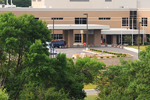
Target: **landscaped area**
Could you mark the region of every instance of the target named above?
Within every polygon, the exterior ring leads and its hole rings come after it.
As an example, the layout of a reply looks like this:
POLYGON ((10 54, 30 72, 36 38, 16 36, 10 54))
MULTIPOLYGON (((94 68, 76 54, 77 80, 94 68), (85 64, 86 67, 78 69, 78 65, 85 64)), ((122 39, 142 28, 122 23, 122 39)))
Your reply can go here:
POLYGON ((84 99, 87 100, 95 100, 96 97, 98 97, 98 95, 86 95, 88 96, 84 99))
MULTIPOLYGON (((145 47, 148 47, 146 46, 140 46, 140 50, 145 51, 145 47)), ((125 46, 128 47, 138 49, 138 46, 125 46)))
POLYGON ((85 85, 84 84, 84 89, 94 89, 98 86, 93 84, 89 83, 91 84, 85 85))

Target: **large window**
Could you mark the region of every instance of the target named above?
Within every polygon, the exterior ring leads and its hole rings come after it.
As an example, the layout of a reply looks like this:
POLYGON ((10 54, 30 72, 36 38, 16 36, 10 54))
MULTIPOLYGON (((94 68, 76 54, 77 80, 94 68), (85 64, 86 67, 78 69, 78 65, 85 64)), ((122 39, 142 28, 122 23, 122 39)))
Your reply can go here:
POLYGON ((122 18, 122 26, 128 26, 128 18, 122 18))
POLYGON ((36 22, 37 20, 38 22, 39 18, 34 18, 36 22))
POLYGON ((109 17, 100 17, 99 20, 111 20, 111 18, 109 17))
POLYGON ((55 17, 50 19, 53 20, 53 19, 56 20, 63 20, 63 18, 62 17, 58 18, 55 17))
POLYGON ((147 26, 147 18, 142 18, 142 26, 147 26))
POLYGON ((70 0, 70 2, 89 2, 89 0, 70 0))
POLYGON ((75 24, 87 24, 87 18, 75 18, 75 24))
POLYGON ((133 29, 137 29, 137 11, 130 11, 130 28, 131 30, 133 26, 133 28, 133 29), (133 25, 132 24, 132 18, 133 20, 133 25))
MULTIPOLYGON (((63 34, 54 34, 54 39, 63 39, 63 34)), ((53 39, 53 34, 51 34, 51 35, 53 39)))
POLYGON ((81 34, 75 34, 75 42, 80 43, 81 43, 81 34))

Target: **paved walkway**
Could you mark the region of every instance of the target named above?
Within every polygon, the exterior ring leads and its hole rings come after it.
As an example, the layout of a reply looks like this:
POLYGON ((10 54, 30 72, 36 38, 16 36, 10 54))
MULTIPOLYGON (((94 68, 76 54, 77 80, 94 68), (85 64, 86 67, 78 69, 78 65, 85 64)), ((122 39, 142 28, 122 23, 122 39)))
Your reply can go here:
POLYGON ((100 91, 93 89, 85 89, 86 95, 96 95, 100 93, 100 91))
MULTIPOLYGON (((138 49, 126 47, 124 47, 124 49, 137 53, 138 53, 138 49)), ((141 50, 140 49, 140 51, 141 51, 141 50)))

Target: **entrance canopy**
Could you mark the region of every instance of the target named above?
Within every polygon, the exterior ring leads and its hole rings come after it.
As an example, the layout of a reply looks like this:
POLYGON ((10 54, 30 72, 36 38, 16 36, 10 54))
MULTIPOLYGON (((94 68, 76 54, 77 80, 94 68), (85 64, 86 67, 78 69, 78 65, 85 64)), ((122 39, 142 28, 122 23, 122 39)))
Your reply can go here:
MULTIPOLYGON (((121 35, 119 34, 125 35, 129 35, 134 34, 135 35, 139 34, 139 30, 137 29, 135 29, 131 30, 133 29, 121 28, 111 28, 108 30, 102 30, 101 33, 103 35, 121 35)), ((146 34, 146 31, 144 30, 140 30, 140 34, 146 34)))
MULTIPOLYGON (((87 24, 54 24, 54 29, 59 30, 83 30, 87 29, 87 24)), ((88 29, 90 30, 94 30, 99 29, 100 30, 105 29, 109 29, 109 25, 104 25, 92 24, 88 24, 88 29)), ((53 29, 53 24, 48 24, 48 29, 53 29)))

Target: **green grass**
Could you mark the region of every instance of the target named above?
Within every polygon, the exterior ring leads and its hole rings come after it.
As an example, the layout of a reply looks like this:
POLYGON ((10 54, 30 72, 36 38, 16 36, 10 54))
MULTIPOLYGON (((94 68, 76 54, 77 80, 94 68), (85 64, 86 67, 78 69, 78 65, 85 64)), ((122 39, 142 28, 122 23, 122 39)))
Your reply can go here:
POLYGON ((93 89, 97 87, 97 85, 91 84, 91 83, 87 85, 84 85, 84 89, 93 89))
POLYGON ((87 97, 83 100, 97 100, 95 98, 99 96, 97 95, 87 95, 87 97))
MULTIPOLYGON (((140 50, 145 51, 145 47, 148 47, 146 46, 140 46, 140 50)), ((138 46, 125 46, 128 47, 138 49, 138 46)))

